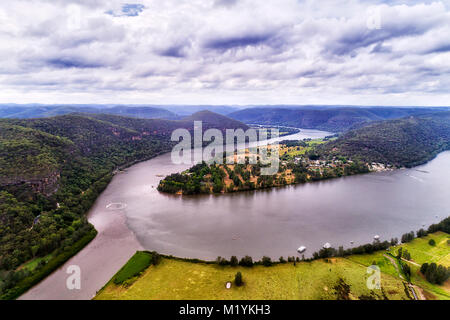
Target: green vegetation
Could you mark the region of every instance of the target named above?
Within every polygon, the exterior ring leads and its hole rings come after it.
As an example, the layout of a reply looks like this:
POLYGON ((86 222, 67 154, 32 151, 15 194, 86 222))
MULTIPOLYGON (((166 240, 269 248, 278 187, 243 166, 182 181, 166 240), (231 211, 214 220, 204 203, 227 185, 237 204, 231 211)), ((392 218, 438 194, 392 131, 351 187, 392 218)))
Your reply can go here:
POLYGON ((116 284, 121 284, 127 280, 137 276, 143 271, 149 267, 152 263, 152 255, 147 252, 136 252, 133 256, 118 272, 113 278, 112 281, 116 284))
MULTIPOLYGON (((260 174, 264 165, 259 161, 255 164, 250 164, 250 158, 255 155, 247 153, 242 156, 244 163, 232 164, 215 164, 209 165, 204 162, 198 164, 184 172, 170 175, 161 180, 157 190, 162 192, 188 195, 233 192, 284 186, 292 184, 328 179, 369 172, 369 165, 356 161, 348 161, 342 158, 328 161, 317 158, 315 151, 317 146, 326 142, 322 139, 297 141, 295 146, 293 142, 285 142, 292 147, 282 145, 280 152, 281 163, 277 174, 269 176, 260 174)), ((223 163, 228 162, 225 157, 223 163)))
POLYGON ((213 300, 222 299, 229 300, 236 299, 253 300, 264 299, 287 300, 305 300, 324 299, 328 300, 345 299, 410 299, 405 292, 405 286, 401 280, 389 275, 383 275, 381 280, 382 290, 369 290, 366 285, 368 277, 365 266, 347 259, 339 258, 306 262, 276 264, 270 267, 258 265, 251 268, 239 266, 235 267, 200 262, 196 263, 190 262, 180 259, 172 259, 165 257, 158 266, 151 266, 135 281, 129 286, 117 285, 110 281, 96 296, 95 300, 160 300, 181 300, 186 299, 213 300), (225 283, 234 281, 239 271, 243 276, 244 286, 233 285, 231 289, 226 289, 225 283))
MULTIPOLYGON (((79 242, 94 233, 93 227, 88 222, 85 215, 101 192, 106 188, 116 170, 171 150, 174 143, 170 141, 171 133, 178 128, 185 128, 192 132, 194 125, 192 120, 204 117, 204 114, 193 115, 190 119, 180 121, 128 118, 119 116, 94 114, 89 116, 81 114, 75 114, 50 118, 22 120, 16 119, 0 119, 0 296, 8 298, 15 297, 29 287, 30 283, 34 283, 66 260, 59 257, 77 253, 79 242), (27 261, 35 261, 33 268, 21 267, 27 261)), ((214 113, 208 113, 208 125, 218 124, 222 118, 214 121, 214 113)), ((247 128, 243 124, 229 118, 227 124, 247 128)), ((219 130, 225 130, 224 126, 219 126, 219 130)))
POLYGON ((323 145, 318 148, 318 152, 325 158, 331 158, 341 156, 354 160, 371 163, 373 162, 378 163, 387 164, 398 167, 410 167, 422 164, 432 159, 440 152, 450 149, 450 111, 440 113, 388 121, 376 122, 355 130, 350 131, 344 134, 336 140, 323 145))
MULTIPOLYGON (((237 266, 237 257, 232 256, 230 261, 219 256, 214 262, 207 262, 194 259, 183 259, 164 256, 158 266, 149 267, 138 277, 124 286, 113 280, 126 269, 137 269, 141 272, 143 267, 134 257, 126 265, 99 293, 95 299, 413 299, 412 289, 420 299, 450 299, 450 289, 444 284, 450 276, 450 248, 447 243, 450 235, 441 231, 429 232, 438 229, 447 229, 450 217, 437 224, 430 226, 427 235, 413 239, 399 246, 396 238, 383 242, 379 241, 349 249, 341 247, 337 251, 333 248, 322 249, 311 259, 288 257, 287 261, 281 256, 278 263, 265 256, 254 264, 250 256, 243 257, 237 266), (372 264, 378 266, 382 274, 382 291, 370 290, 365 286, 368 275, 360 273, 372 264), (229 290, 223 290, 225 282, 232 282, 233 278, 236 287, 229 290), (432 247, 427 244, 432 239, 437 244, 432 247), (243 287, 243 272, 247 276, 243 287)), ((131 272, 132 276, 138 273, 131 272)))
MULTIPOLYGON (((450 238, 449 234, 438 231, 421 238, 417 238, 407 243, 391 248, 389 252, 383 251, 379 251, 369 254, 350 255, 346 259, 368 266, 375 264, 380 268, 382 272, 397 277, 403 277, 406 281, 406 277, 397 258, 399 251, 402 252, 402 258, 405 252, 409 252, 411 260, 401 262, 408 265, 410 269, 410 279, 411 283, 420 287, 427 299, 450 299, 450 291, 449 286, 433 284, 426 280, 425 275, 419 271, 421 267, 424 263, 440 265, 444 267, 450 267, 450 249, 446 242, 450 238), (428 243, 431 238, 437 243, 435 247, 430 246, 428 243)), ((439 225, 443 226, 446 222, 450 221, 450 217, 441 222, 439 225)))
POLYGON ((442 284, 449 279, 450 275, 450 268, 448 268, 442 265, 436 265, 435 263, 427 264, 429 263, 425 263, 420 267, 420 272, 426 277, 427 281, 428 281, 433 284, 437 284, 441 285, 442 284))
MULTIPOLYGON (((226 164, 198 164, 183 174, 174 174, 163 179, 158 187, 160 192, 187 194, 233 192, 283 186, 296 183, 301 183, 389 169, 397 167, 409 167, 421 164, 431 159, 439 152, 450 149, 450 112, 441 112, 424 116, 378 122, 350 131, 336 139, 332 137, 324 139, 297 141, 284 141, 279 151, 281 163, 278 173, 271 176, 264 176, 260 174, 263 166, 259 161, 255 164, 250 164, 250 157, 258 157, 246 151, 244 159, 238 159, 238 154, 232 162, 241 161, 234 165, 226 164)), ((413 238, 414 233, 411 238, 408 234, 403 242, 413 238)), ((223 163, 229 163, 228 159, 224 158, 223 163)))
POLYGON ((35 268, 34 273, 24 273, 27 275, 21 278, 17 277, 17 273, 23 272, 22 270, 15 272, 9 272, 5 279, 0 282, 0 285, 6 288, 11 288, 13 289, 6 290, 4 294, 0 295, 0 299, 5 300, 10 300, 15 299, 49 275, 54 271, 62 264, 64 263, 86 246, 91 240, 95 238, 97 231, 92 229, 79 240, 69 247, 65 247, 62 251, 58 250, 59 253, 40 268, 35 268), (9 282, 13 283, 11 286, 9 282))
POLYGON ((243 285, 244 283, 243 284, 242 273, 239 271, 238 271, 235 276, 235 280, 234 281, 235 285, 239 287, 243 285))

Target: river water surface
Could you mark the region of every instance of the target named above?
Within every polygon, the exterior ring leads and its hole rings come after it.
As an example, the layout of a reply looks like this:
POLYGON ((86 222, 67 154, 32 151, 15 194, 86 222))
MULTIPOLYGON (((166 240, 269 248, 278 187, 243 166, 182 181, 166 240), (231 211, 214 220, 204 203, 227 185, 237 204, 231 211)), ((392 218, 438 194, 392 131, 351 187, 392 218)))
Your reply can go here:
MULTIPOLYGON (((88 246, 56 272, 25 294, 22 299, 89 299, 102 287, 136 250, 145 249, 182 257, 206 259, 214 259, 218 256, 224 257, 250 255, 256 260, 265 255, 277 259, 281 256, 297 256, 296 249, 300 246, 307 246, 306 256, 321 248, 326 241, 334 247, 355 245, 372 242, 374 235, 379 235, 383 241, 437 222, 450 215, 450 152, 444 152, 427 164, 416 168, 348 177, 332 180, 273 189, 220 195, 183 196, 161 194, 155 189, 163 176, 186 169, 190 165, 173 165, 169 153, 136 165, 117 175, 99 198, 89 214, 89 219, 100 233, 88 246), (67 267, 74 264, 80 266, 82 273, 82 290, 66 290, 67 267)), ((304 130, 300 133, 287 139, 323 137, 329 133, 312 130, 304 130)))

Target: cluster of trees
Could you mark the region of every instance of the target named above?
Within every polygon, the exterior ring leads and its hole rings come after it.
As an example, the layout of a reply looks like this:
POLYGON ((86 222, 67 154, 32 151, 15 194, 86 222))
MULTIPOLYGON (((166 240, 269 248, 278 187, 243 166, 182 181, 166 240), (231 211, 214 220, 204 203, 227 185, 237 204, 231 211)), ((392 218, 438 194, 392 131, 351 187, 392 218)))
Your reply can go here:
POLYGON ((313 258, 318 259, 334 257, 341 257, 358 254, 370 254, 377 251, 384 250, 388 249, 390 246, 394 246, 398 243, 398 239, 394 238, 389 241, 382 241, 384 242, 376 241, 372 242, 374 243, 369 243, 355 247, 346 249, 341 245, 338 249, 332 248, 323 248, 318 251, 313 253, 313 258))
POLYGON ((338 139, 318 147, 318 151, 322 157, 344 156, 350 159, 369 163, 374 162, 388 164, 399 167, 412 167, 426 162, 433 158, 439 152, 450 149, 450 112, 439 113, 394 120, 376 122, 348 132, 339 137, 338 139))
POLYGON ((23 289, 22 283, 32 283, 55 268, 79 246, 80 241, 91 237, 94 231, 85 216, 97 197, 106 187, 110 181, 114 170, 123 166, 152 157, 164 151, 169 151, 172 144, 168 137, 156 134, 143 134, 142 130, 151 130, 147 127, 137 129, 132 127, 139 119, 131 120, 120 117, 111 118, 124 122, 123 126, 104 120, 78 115, 67 116, 44 119, 16 120, 0 120, 0 295, 11 297, 7 292, 18 292, 14 287, 19 286, 23 289), (26 262, 47 256, 51 259, 44 259, 35 267, 17 268, 26 262))
POLYGON ((425 276, 428 282, 435 284, 439 284, 439 285, 443 283, 448 279, 450 278, 450 268, 441 265, 437 265, 436 263, 427 264, 429 263, 424 263, 421 267, 420 269, 421 273, 425 276))

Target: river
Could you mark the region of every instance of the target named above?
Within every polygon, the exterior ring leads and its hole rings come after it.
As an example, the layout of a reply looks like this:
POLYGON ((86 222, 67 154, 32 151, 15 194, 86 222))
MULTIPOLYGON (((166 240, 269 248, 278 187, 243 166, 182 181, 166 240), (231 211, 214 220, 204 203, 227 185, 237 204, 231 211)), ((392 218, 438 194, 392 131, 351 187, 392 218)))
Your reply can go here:
MULTIPOLYGON (((107 188, 97 200, 88 217, 99 232, 98 236, 85 248, 59 269, 21 297, 21 299, 90 299, 137 250, 146 249, 182 257, 206 259, 214 259, 218 256, 224 257, 250 255, 256 260, 265 255, 277 259, 281 256, 297 256, 296 249, 300 246, 307 246, 306 255, 310 255, 328 241, 334 247, 356 245, 373 241, 374 234, 385 240, 439 221, 450 214, 450 152, 444 152, 428 163, 416 168, 362 175, 280 188, 221 195, 179 196, 158 193, 156 187, 163 176, 186 169, 190 165, 173 165, 169 153, 128 168, 125 172, 117 174, 107 188), (67 290, 66 285, 67 275, 65 271, 69 265, 79 265, 81 270, 81 290, 67 290)), ((286 139, 315 138, 325 136, 329 133, 312 130, 303 130, 300 134, 282 138, 286 139)))

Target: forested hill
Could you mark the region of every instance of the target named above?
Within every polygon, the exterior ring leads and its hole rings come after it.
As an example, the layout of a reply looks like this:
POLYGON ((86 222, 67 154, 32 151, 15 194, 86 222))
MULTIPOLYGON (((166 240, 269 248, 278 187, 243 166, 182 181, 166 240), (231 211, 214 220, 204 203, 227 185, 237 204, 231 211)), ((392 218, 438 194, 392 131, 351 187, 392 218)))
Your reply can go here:
MULTIPOLYGON (((33 119, 0 119, 0 298, 4 293, 6 298, 15 297, 70 256, 91 238, 95 232, 86 219, 85 214, 110 181, 114 170, 122 166, 147 159, 164 152, 170 151, 174 143, 170 141, 172 131, 178 128, 185 128, 192 131, 194 127, 193 119, 178 121, 130 118, 111 115, 96 115, 73 114, 49 118, 33 119), (45 257, 45 261, 28 268, 23 267, 23 263, 34 259, 39 260, 45 257), (48 265, 44 262, 50 259, 48 265)), ((209 114, 210 122, 217 116, 220 121, 213 122, 220 130, 240 128, 242 124, 234 120, 224 122, 222 117, 215 114, 209 114)))
POLYGON ((434 158, 439 152, 450 149, 450 112, 441 112, 432 114, 395 120, 376 122, 355 130, 350 131, 344 134, 338 139, 323 145, 318 148, 318 152, 324 156, 331 156, 340 155, 349 158, 366 162, 375 162, 395 165, 401 167, 410 167, 422 164, 434 158))
MULTIPOLYGON (((307 129, 315 129, 333 132, 341 132, 357 126, 375 121, 386 120, 406 117, 413 115, 418 115, 433 112, 441 109, 411 108, 377 107, 360 108, 358 107, 335 107, 337 108, 314 109, 262 108, 250 108, 235 112, 230 114, 229 117, 251 124, 264 124, 288 126, 307 129)), ((442 108, 442 112, 449 111, 445 108, 442 108)))
POLYGON ((214 128, 239 128, 245 130, 249 128, 247 125, 241 122, 222 115, 217 114, 213 112, 205 110, 206 111, 201 111, 182 119, 183 122, 202 121, 203 125, 203 129, 214 128))

